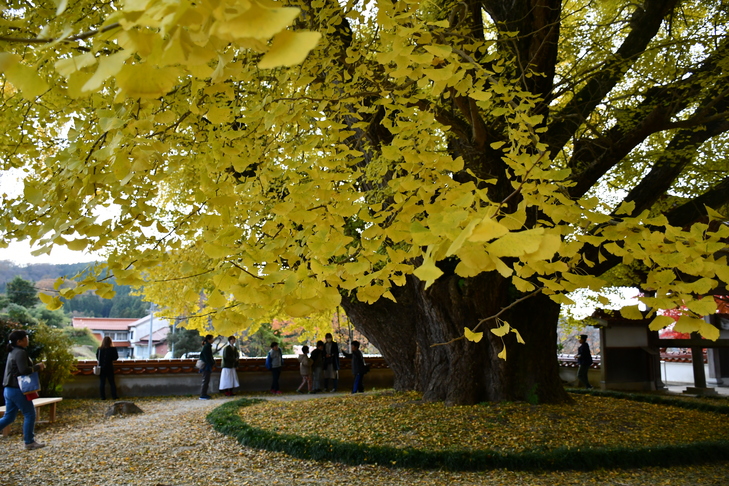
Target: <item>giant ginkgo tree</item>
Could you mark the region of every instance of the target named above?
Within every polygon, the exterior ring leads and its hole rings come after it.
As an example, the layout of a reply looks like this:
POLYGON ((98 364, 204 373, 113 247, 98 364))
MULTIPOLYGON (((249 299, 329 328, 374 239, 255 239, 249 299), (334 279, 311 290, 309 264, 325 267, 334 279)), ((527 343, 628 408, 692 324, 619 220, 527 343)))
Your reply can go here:
MULTIPOLYGON (((273 318, 321 316, 341 304, 356 327, 380 349, 395 373, 397 388, 421 390, 427 399, 459 403, 535 397, 543 402, 565 401, 555 357, 557 318, 571 291, 586 288, 599 292, 614 283, 612 274, 628 275, 642 289, 641 304, 622 309, 626 319, 650 319, 655 330, 675 321, 659 309, 684 309, 676 327, 715 339, 719 331, 700 318, 717 310, 711 293, 729 282, 725 249, 729 232, 724 215, 728 199, 729 11, 722 1, 647 0, 641 3, 574 0, 390 1, 292 1, 281 9, 267 2, 147 1, 97 4, 84 2, 47 9, 16 8, 4 12, 0 47, 3 51, 2 164, 26 171, 23 194, 5 196, 0 214, 3 239, 31 238, 45 252, 57 245, 108 252, 101 275, 110 271, 119 283, 144 285, 147 297, 166 307, 171 315, 185 315, 226 334, 273 318), (609 272, 628 265, 631 272, 609 272)), ((94 287, 102 296, 111 290, 102 278, 87 278, 58 292, 67 297, 94 287)))

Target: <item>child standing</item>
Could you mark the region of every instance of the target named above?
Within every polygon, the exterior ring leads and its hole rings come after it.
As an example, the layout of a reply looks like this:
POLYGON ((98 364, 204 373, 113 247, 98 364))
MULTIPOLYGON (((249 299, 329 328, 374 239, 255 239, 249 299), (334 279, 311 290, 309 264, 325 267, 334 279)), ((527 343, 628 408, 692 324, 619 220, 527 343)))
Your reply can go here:
POLYGON ((312 368, 313 360, 308 356, 309 348, 308 346, 302 346, 302 354, 300 354, 298 358, 300 363, 300 373, 302 377, 302 381, 301 385, 297 388, 297 392, 304 393, 302 389, 305 385, 308 385, 308 392, 312 392, 312 368))

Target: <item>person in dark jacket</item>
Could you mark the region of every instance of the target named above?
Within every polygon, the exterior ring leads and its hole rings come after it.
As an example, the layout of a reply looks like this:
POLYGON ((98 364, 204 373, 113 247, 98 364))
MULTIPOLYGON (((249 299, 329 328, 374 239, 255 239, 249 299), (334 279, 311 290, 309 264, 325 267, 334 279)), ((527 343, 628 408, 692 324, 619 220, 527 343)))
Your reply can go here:
POLYGON ((208 392, 211 374, 215 363, 214 361, 212 349, 212 343, 214 339, 213 335, 207 334, 202 343, 200 358, 206 365, 199 371, 203 374, 202 380, 201 391, 199 399, 204 400, 212 399, 208 392))
POLYGON ((577 376, 579 380, 587 389, 593 389, 588 380, 588 371, 593 362, 587 341, 588 335, 582 334, 579 338, 580 345, 577 352, 576 359, 579 366, 577 376))
POLYGON ((105 336, 102 341, 101 346, 96 350, 97 363, 101 370, 99 377, 100 383, 100 396, 101 400, 106 400, 105 387, 105 382, 108 381, 109 383, 112 399, 117 400, 118 398, 114 375, 114 362, 118 360, 118 352, 113 345, 110 336, 105 336))
POLYGON ((312 352, 310 357, 312 361, 312 389, 311 393, 318 393, 322 391, 322 387, 321 380, 324 368, 325 356, 324 346, 325 346, 323 341, 319 340, 316 344, 316 348, 312 352))
POLYGON ((333 337, 331 333, 326 333, 324 349, 325 353, 324 368, 324 391, 337 392, 339 374, 338 371, 340 369, 339 362, 339 353, 338 344, 333 341, 333 337), (329 380, 332 380, 332 389, 329 388, 329 380))
POLYGON ((46 445, 36 442, 34 436, 34 429, 36 414, 33 404, 20 390, 17 376, 28 375, 36 371, 41 371, 45 369, 45 363, 38 363, 34 365, 27 354, 26 349, 29 344, 29 338, 27 332, 20 330, 15 330, 9 334, 8 354, 3 381, 4 390, 3 394, 6 406, 5 414, 0 420, 0 431, 15 421, 18 410, 24 415, 23 430, 25 449, 30 450, 42 448, 46 445))
POLYGON ((363 393, 364 391, 363 379, 366 372, 366 368, 362 352, 360 350, 360 342, 355 340, 351 342, 352 351, 351 355, 352 363, 352 372, 354 376, 354 383, 352 393, 363 393))

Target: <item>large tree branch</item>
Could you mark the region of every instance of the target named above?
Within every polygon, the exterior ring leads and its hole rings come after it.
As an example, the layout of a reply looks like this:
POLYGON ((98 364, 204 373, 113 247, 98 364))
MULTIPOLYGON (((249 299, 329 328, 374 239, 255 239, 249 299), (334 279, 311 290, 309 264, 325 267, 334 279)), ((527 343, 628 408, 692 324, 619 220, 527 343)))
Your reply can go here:
POLYGON ((670 211, 666 214, 668 221, 672 226, 685 227, 706 217, 707 215, 706 207, 717 208, 729 203, 729 176, 727 176, 709 190, 700 196, 693 199, 670 211))
MULTIPOLYGON (((674 209, 665 214, 671 226, 686 227, 707 217, 706 206, 716 208, 729 203, 729 177, 726 177, 704 193, 674 209)), ((616 256, 604 251, 597 247, 588 244, 582 252, 586 257, 586 261, 599 262, 598 253, 602 253, 602 261, 590 267, 583 263, 580 267, 581 271, 588 274, 599 276, 620 264, 624 259, 620 256, 616 256)))
POLYGON ((510 49, 509 56, 515 56, 521 71, 521 81, 526 89, 540 98, 544 102, 534 110, 538 113, 546 113, 553 84, 557 60, 562 2, 558 0, 515 0, 506 2, 501 0, 483 0, 483 7, 495 22, 501 32, 519 32, 517 37, 504 37, 505 45, 510 49), (530 73, 538 73, 538 76, 525 76, 530 73))
POLYGON ((690 128, 721 119, 721 115, 714 110, 714 105, 726 96, 725 92, 717 92, 714 100, 705 104, 702 109, 696 111, 691 118, 678 122, 671 122, 671 118, 693 103, 698 102, 697 98, 707 84, 707 76, 716 76, 721 74, 723 64, 729 56, 729 39, 725 39, 721 45, 688 77, 666 86, 652 88, 646 92, 644 101, 633 112, 611 128, 605 135, 598 138, 576 141, 573 155, 569 162, 569 166, 573 173, 571 180, 576 184, 569 189, 570 196, 574 198, 582 197, 596 182, 649 136, 658 131, 675 128, 690 128))
POLYGON ((552 154, 558 153, 584 122, 588 116, 603 99, 623 78, 629 68, 645 50, 648 45, 658 32, 664 17, 671 12, 678 0, 646 0, 642 7, 637 7, 630 20, 631 30, 620 47, 611 58, 606 61, 602 69, 598 71, 589 79, 585 85, 560 112, 555 115, 546 136, 546 140, 552 154))
MULTIPOLYGON (((654 166, 648 173, 629 193, 624 201, 636 203, 633 214, 637 214, 653 205, 657 198, 667 191, 688 164, 692 161, 701 145, 711 138, 722 133, 729 131, 729 121, 725 118, 707 124, 699 128, 687 128, 679 130, 654 166)), ((729 112, 729 99, 725 97, 714 106, 719 114, 729 112)), ((712 95, 704 104, 715 101, 712 95)))

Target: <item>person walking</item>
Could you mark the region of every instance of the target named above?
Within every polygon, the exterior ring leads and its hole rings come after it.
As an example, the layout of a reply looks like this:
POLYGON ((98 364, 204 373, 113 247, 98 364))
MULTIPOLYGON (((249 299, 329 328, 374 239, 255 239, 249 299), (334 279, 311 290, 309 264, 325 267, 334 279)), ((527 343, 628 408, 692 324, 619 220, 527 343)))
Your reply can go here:
POLYGON ((281 374, 283 362, 282 353, 277 342, 272 342, 270 351, 269 351, 266 362, 267 368, 272 371, 272 378, 271 393, 276 394, 281 394, 279 383, 279 379, 281 374))
POLYGON ((579 341, 580 345, 578 349, 577 354, 575 357, 579 366, 577 376, 579 380, 588 390, 593 388, 590 384, 588 378, 588 371, 593 362, 587 340, 588 336, 584 334, 579 336, 579 341))
POLYGON ((367 371, 364 361, 363 355, 360 349, 360 342, 355 340, 351 342, 352 372, 354 376, 354 381, 352 394, 357 393, 364 393, 364 386, 363 381, 364 375, 367 371))
POLYGON ((113 345, 110 336, 105 336, 102 341, 101 345, 96 352, 97 363, 100 368, 99 383, 100 396, 101 400, 106 400, 105 388, 106 382, 108 380, 112 398, 117 401, 118 397, 114 374, 114 362, 118 360, 118 352, 113 345))
POLYGON ((303 389, 305 385, 308 385, 308 392, 311 393, 312 391, 312 366, 313 360, 308 356, 309 348, 308 346, 302 346, 302 354, 299 355, 298 358, 300 365, 300 373, 302 377, 302 382, 298 388, 297 387, 297 392, 304 393, 303 389))
POLYGON ((340 369, 339 360, 339 353, 338 344, 333 341, 333 337, 331 333, 325 333, 324 358, 324 391, 336 392, 338 387, 339 369, 340 369), (329 388, 329 379, 332 383, 332 388, 329 388))
POLYGON ((201 391, 199 399, 204 400, 208 400, 212 398, 208 393, 208 391, 212 370, 215 365, 212 350, 212 343, 214 339, 213 335, 207 334, 202 343, 200 358, 206 365, 199 371, 203 374, 202 379, 201 391))
POLYGON ((239 360, 239 354, 238 350, 235 346, 236 340, 235 336, 230 336, 228 339, 228 344, 223 348, 221 364, 222 367, 219 390, 227 396, 232 396, 234 389, 239 387, 239 382, 237 373, 237 369, 239 360))
POLYGON ((46 368, 44 362, 33 364, 26 351, 29 344, 29 338, 27 332, 22 330, 15 330, 9 334, 8 355, 3 380, 4 389, 3 393, 6 406, 5 414, 0 420, 0 431, 14 422, 19 411, 24 415, 23 430, 25 450, 32 450, 41 448, 46 446, 35 441, 34 432, 36 413, 32 401, 21 392, 18 382, 18 376, 28 375, 36 371, 42 371, 46 368))

